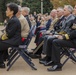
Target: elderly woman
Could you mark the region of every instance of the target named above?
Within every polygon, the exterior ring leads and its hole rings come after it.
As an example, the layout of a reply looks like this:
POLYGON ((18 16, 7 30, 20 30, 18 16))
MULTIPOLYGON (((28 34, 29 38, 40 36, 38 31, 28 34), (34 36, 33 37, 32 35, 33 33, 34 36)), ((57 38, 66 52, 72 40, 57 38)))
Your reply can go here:
POLYGON ((18 11, 18 5, 17 5, 13 3, 10 3, 8 4, 7 5, 6 15, 9 19, 8 24, 6 28, 6 32, 5 30, 6 33, 3 34, 0 41, 0 68, 5 68, 5 65, 3 59, 3 51, 9 50, 7 49, 12 46, 17 46, 21 44, 21 25, 19 21, 16 17, 17 16, 15 16, 18 11))

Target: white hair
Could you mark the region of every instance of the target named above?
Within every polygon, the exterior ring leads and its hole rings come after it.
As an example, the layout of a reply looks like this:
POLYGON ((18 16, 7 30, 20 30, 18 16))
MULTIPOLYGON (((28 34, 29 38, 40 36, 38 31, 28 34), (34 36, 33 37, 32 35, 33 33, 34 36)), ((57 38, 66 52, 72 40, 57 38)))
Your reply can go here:
POLYGON ((30 8, 28 7, 22 7, 22 11, 23 10, 28 12, 29 15, 30 11, 30 8))
POLYGON ((58 10, 54 9, 50 12, 58 12, 56 11, 58 10))

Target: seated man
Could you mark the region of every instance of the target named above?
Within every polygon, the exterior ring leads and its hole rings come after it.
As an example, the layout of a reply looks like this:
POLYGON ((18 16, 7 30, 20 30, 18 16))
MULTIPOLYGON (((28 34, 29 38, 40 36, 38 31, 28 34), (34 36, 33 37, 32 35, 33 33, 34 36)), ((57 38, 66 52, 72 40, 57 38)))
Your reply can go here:
MULTIPOLYGON (((76 48, 76 16, 75 19, 70 22, 71 26, 71 28, 67 30, 67 33, 63 36, 61 35, 57 36, 58 39, 53 40, 52 44, 52 48, 51 61, 52 61, 54 65, 50 68, 48 68, 48 71, 55 71, 59 70, 59 72, 62 68, 62 66, 60 62, 60 55, 61 49, 60 48, 68 47, 69 48, 76 48)), ((76 13, 76 8, 74 10, 76 13)))
POLYGON ((38 46, 40 37, 42 37, 42 35, 41 34, 46 32, 48 29, 49 31, 49 29, 51 25, 52 21, 56 20, 57 16, 57 12, 54 8, 50 13, 49 17, 48 18, 48 22, 47 20, 45 31, 38 30, 36 33, 36 37, 35 42, 38 46))
POLYGON ((18 13, 16 15, 18 18, 21 24, 21 31, 22 43, 25 42, 26 38, 27 39, 30 29, 29 25, 26 19, 21 13, 21 6, 18 6, 18 13))
POLYGON ((17 17, 15 16, 18 11, 18 5, 17 5, 13 3, 9 3, 8 5, 7 3, 7 8, 6 15, 9 19, 8 23, 6 27, 6 33, 3 34, 0 41, 0 68, 5 68, 5 66, 3 58, 3 51, 9 50, 7 49, 10 47, 15 46, 19 46, 21 43, 21 25, 17 17))
MULTIPOLYGON (((19 20, 21 24, 21 35, 22 39, 22 43, 23 45, 26 40, 30 30, 28 23, 26 19, 21 13, 21 6, 18 6, 18 11, 16 15, 19 20)), ((3 56, 5 62, 8 58, 10 56, 8 54, 8 50, 4 51, 3 52, 3 56)))
POLYGON ((52 26, 51 26, 49 31, 44 34, 48 34, 49 35, 45 35, 44 40, 43 49, 42 53, 46 54, 46 46, 47 48, 46 44, 47 46, 47 41, 51 36, 52 33, 53 35, 60 32, 60 30, 62 26, 62 22, 64 19, 64 15, 63 17, 64 12, 63 8, 59 7, 58 9, 57 7, 57 16, 58 18, 56 23, 54 22, 52 26))

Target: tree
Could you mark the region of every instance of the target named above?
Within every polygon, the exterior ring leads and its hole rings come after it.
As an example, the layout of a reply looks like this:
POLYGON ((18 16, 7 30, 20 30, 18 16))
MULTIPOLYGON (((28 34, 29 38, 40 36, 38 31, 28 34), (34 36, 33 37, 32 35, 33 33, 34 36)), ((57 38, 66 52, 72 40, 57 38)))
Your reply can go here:
POLYGON ((66 5, 68 4, 74 6, 76 4, 76 0, 50 0, 53 4, 54 8, 55 8, 66 5))
MULTIPOLYGON (((33 13, 35 11, 38 13, 42 12, 41 11, 41 0, 23 0, 22 6, 26 6, 30 8, 31 9, 31 13, 33 13)), ((44 12, 45 13, 49 13, 53 8, 53 4, 49 1, 51 0, 43 0, 44 6, 43 5, 44 9, 43 8, 44 12)))
POLYGON ((44 6, 44 13, 48 13, 46 12, 51 13, 49 12, 53 9, 53 5, 52 2, 49 1, 51 0, 43 0, 44 4, 43 8, 44 6))
POLYGON ((1 0, 0 3, 0 14, 1 18, 0 21, 2 21, 6 18, 5 14, 6 8, 6 4, 12 2, 19 4, 19 1, 15 0, 1 0))

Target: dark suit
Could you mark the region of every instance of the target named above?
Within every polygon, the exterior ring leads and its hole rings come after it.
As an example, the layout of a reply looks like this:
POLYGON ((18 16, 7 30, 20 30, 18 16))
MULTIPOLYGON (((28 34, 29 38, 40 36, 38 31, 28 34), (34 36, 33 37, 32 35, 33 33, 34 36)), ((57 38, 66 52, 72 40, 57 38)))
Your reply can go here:
POLYGON ((52 61, 54 61, 56 64, 59 64, 60 63, 60 52, 61 52, 61 49, 62 47, 76 48, 76 29, 72 29, 72 27, 75 24, 76 25, 76 18, 75 19, 71 19, 70 21, 67 22, 67 25, 64 30, 67 31, 65 35, 67 34, 69 38, 67 39, 67 37, 66 36, 63 36, 63 40, 57 39, 57 38, 54 39, 54 38, 51 38, 48 40, 48 46, 49 48, 48 49, 49 51, 48 52, 50 52, 50 53, 46 53, 50 55, 52 61), (72 31, 70 32, 70 30, 72 31), (49 46, 51 46, 49 47, 49 46), (69 28, 68 27, 69 27, 69 28), (67 29, 68 28, 68 29, 67 29), (51 47, 51 48, 50 48, 51 47))
POLYGON ((59 19, 54 25, 54 34, 56 32, 60 32, 60 30, 62 26, 62 21, 64 20, 64 16, 63 16, 60 18, 59 19))
POLYGON ((12 46, 17 46, 21 44, 21 25, 18 19, 14 16, 10 19, 9 18, 8 24, 6 28, 6 32, 8 39, 3 41, 2 39, 0 42, 0 62, 4 61, 3 60, 3 57, 2 54, 3 56, 2 51, 4 51, 8 50, 8 48, 12 46))
MULTIPOLYGON (((66 31, 68 27, 70 30, 70 26, 69 21, 71 24, 72 19, 73 21, 75 17, 72 15, 70 15, 67 19, 65 23, 63 20, 62 25, 61 32, 66 29, 66 31)), ((58 39, 55 37, 50 37, 47 42, 47 47, 46 52, 47 50, 46 54, 51 57, 52 51, 52 44, 53 40, 58 39)))
POLYGON ((25 17, 28 22, 30 29, 31 27, 32 26, 29 18, 27 14, 25 17))
MULTIPOLYGON (((56 23, 54 25, 54 30, 50 32, 54 34, 59 32, 62 26, 62 21, 64 20, 64 16, 60 17, 56 23)), ((46 55, 47 44, 47 40, 51 38, 51 36, 50 35, 46 35, 44 38, 43 50, 43 54, 44 52, 46 55)))
MULTIPOLYGON (((69 37, 68 41, 65 37, 64 40, 57 39, 53 40, 52 45, 52 56, 51 54, 52 58, 50 59, 56 63, 60 63, 60 53, 61 51, 60 46, 62 48, 63 47, 76 48, 76 29, 69 28, 72 29, 71 32, 67 33, 68 35, 69 33, 69 37)), ((76 17, 73 21, 72 19, 70 26, 71 24, 71 28, 74 23, 76 26, 76 17)), ((68 29, 68 31, 69 31, 69 30, 68 29)))

